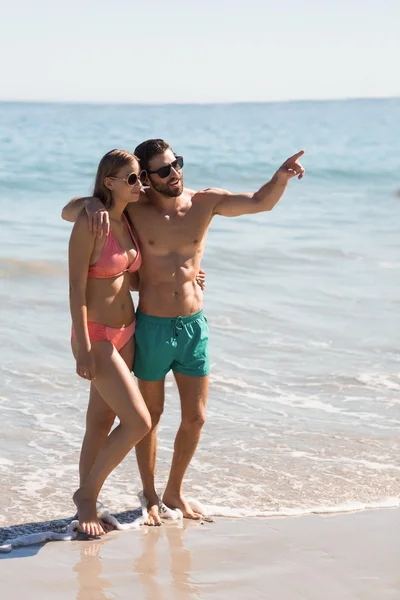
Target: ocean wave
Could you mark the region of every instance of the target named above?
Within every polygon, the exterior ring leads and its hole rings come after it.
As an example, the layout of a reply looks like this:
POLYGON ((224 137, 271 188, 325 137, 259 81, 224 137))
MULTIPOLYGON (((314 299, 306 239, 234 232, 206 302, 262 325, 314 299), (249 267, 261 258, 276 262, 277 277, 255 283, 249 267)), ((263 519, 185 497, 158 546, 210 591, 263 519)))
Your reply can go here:
POLYGON ((400 262, 380 261, 376 261, 374 264, 380 268, 383 269, 400 269, 400 262))
POLYGON ((296 252, 301 254, 312 255, 318 258, 325 257, 323 258, 342 259, 355 260, 357 261, 364 260, 365 257, 355 253, 356 252, 347 251, 342 248, 315 246, 306 246, 297 248, 296 252))
POLYGON ((258 510, 245 507, 241 508, 234 508, 218 506, 207 504, 207 510, 208 514, 216 517, 243 518, 254 518, 299 517, 313 514, 322 515, 330 515, 347 513, 386 508, 396 508, 400 507, 400 498, 395 497, 393 498, 386 498, 376 502, 364 503, 355 500, 335 505, 325 505, 310 507, 301 507, 297 508, 281 507, 276 510, 258 510))
POLYGON ((377 183, 381 181, 385 183, 393 176, 389 169, 374 170, 352 169, 330 168, 319 167, 319 168, 308 169, 308 175, 313 177, 313 179, 330 179, 341 180, 344 182, 361 181, 359 180, 377 183))
POLYGON ((7 279, 19 279, 27 276, 58 277, 64 277, 67 273, 67 264, 63 261, 52 261, 36 260, 32 261, 28 260, 23 260, 16 258, 2 258, 0 266, 0 278, 7 279))
POLYGON ((382 388, 395 391, 400 391, 400 373, 365 373, 359 375, 355 377, 355 380, 370 389, 378 389, 382 388))

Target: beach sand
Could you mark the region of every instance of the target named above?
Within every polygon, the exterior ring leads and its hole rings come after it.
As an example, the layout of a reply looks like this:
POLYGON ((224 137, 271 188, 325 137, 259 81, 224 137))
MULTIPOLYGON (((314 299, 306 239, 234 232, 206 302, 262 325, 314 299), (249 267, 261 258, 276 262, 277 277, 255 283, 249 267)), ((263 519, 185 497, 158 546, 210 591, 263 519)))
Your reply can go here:
POLYGON ((125 532, 114 532, 97 541, 52 542, 40 547, 22 548, 0 557, 1 598, 54 600, 95 600, 135 598, 142 600, 228 599, 320 600, 382 600, 400 598, 400 510, 380 510, 343 515, 272 519, 218 519, 214 524, 185 522, 183 526, 169 521, 160 528, 142 528, 125 532))

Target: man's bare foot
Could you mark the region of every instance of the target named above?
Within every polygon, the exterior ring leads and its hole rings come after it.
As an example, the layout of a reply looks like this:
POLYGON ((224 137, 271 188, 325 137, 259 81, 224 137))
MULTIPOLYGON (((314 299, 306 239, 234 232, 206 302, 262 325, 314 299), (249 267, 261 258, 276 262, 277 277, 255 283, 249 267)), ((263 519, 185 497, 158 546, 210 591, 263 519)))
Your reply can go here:
POLYGON ((161 519, 159 513, 159 505, 157 500, 157 504, 149 503, 147 508, 148 512, 148 517, 146 521, 144 523, 145 525, 154 526, 161 526, 162 524, 161 519))
POLYGON ((105 533, 108 533, 114 530, 115 529, 113 525, 104 520, 105 519, 100 518, 99 521, 99 522, 105 533))
POLYGON ((97 516, 96 499, 85 497, 81 488, 79 488, 73 496, 73 500, 77 508, 79 524, 83 532, 91 536, 95 536, 104 535, 105 532, 101 525, 97 516))
POLYGON ((162 524, 161 519, 159 513, 159 501, 158 494, 154 493, 146 495, 143 491, 144 497, 147 501, 147 505, 148 517, 144 523, 145 525, 154 526, 161 526, 162 524))
POLYGON ((184 518, 195 520, 199 520, 203 518, 201 514, 193 511, 188 503, 182 495, 177 493, 172 493, 166 490, 163 495, 163 502, 168 508, 175 509, 177 508, 181 510, 184 518))

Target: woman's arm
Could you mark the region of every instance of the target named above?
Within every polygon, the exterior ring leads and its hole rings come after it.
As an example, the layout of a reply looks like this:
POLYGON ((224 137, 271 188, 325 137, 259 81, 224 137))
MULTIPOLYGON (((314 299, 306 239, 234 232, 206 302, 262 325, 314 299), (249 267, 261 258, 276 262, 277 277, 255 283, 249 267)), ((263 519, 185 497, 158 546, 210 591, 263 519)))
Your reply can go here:
POLYGON ((77 359, 77 374, 82 377, 90 380, 94 378, 95 374, 94 369, 94 361, 91 352, 91 345, 88 332, 87 321, 87 309, 86 296, 87 278, 91 255, 92 255, 95 243, 95 237, 89 230, 86 215, 82 214, 78 218, 72 230, 69 245, 69 286, 70 308, 72 320, 78 347, 77 359))

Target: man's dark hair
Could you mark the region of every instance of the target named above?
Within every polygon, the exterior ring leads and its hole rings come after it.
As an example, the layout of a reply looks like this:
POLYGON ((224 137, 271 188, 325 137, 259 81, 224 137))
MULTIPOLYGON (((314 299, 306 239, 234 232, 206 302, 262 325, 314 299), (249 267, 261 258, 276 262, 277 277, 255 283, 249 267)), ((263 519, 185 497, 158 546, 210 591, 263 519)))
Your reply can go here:
POLYGON ((139 159, 141 168, 145 170, 149 170, 149 163, 152 158, 158 154, 163 154, 166 150, 171 149, 170 145, 164 140, 160 139, 150 139, 143 142, 136 147, 134 154, 139 159))

